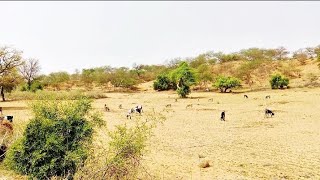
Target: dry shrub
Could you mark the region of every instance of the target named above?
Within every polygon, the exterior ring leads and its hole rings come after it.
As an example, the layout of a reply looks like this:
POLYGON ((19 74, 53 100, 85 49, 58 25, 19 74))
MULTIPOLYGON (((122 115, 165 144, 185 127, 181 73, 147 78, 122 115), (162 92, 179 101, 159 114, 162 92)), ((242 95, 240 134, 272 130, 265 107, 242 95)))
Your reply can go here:
POLYGON ((147 174, 152 180, 153 178, 143 167, 141 163, 142 157, 146 150, 147 142, 149 138, 152 134, 152 129, 156 127, 159 122, 163 122, 165 120, 164 116, 149 115, 143 122, 139 118, 133 126, 121 125, 117 126, 115 131, 109 131, 107 136, 110 138, 108 145, 104 144, 100 144, 93 147, 90 151, 90 155, 84 164, 77 172, 75 179, 135 179, 139 179, 138 177, 142 175, 143 176, 147 174))
POLYGON ((6 120, 0 120, 0 162, 4 159, 7 148, 8 148, 12 141, 13 130, 13 126, 12 123, 6 120))

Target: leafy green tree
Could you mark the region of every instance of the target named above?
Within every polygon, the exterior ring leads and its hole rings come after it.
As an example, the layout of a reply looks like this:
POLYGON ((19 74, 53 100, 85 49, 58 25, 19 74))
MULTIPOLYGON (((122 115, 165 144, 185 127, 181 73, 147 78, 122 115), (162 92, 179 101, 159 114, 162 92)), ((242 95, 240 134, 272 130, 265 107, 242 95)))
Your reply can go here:
POLYGON ((26 128, 23 134, 23 137, 18 140, 12 145, 7 154, 5 162, 9 167, 17 172, 27 175, 32 179, 49 179, 55 176, 68 179, 72 179, 73 175, 78 167, 85 161, 88 155, 88 148, 92 141, 93 126, 93 122, 97 122, 102 119, 98 116, 90 116, 88 111, 92 110, 91 100, 85 99, 80 99, 72 101, 57 101, 53 99, 46 100, 34 102, 31 106, 35 117, 31 119, 26 128), (89 117, 94 117, 93 119, 89 117))
POLYGON ((190 95, 190 86, 195 84, 196 83, 195 74, 194 70, 191 68, 189 66, 186 62, 181 62, 178 68, 177 68, 171 72, 171 79, 176 85, 177 83, 177 92, 182 98, 186 98, 189 93, 190 95))
POLYGON ((274 89, 283 89, 284 87, 288 87, 289 81, 289 79, 280 75, 281 74, 275 74, 273 75, 272 76, 270 82, 270 84, 273 90, 274 89))
POLYGON ((241 81, 238 79, 234 77, 219 76, 216 80, 213 86, 220 89, 220 92, 224 92, 224 93, 228 91, 226 90, 237 87, 241 85, 241 81))

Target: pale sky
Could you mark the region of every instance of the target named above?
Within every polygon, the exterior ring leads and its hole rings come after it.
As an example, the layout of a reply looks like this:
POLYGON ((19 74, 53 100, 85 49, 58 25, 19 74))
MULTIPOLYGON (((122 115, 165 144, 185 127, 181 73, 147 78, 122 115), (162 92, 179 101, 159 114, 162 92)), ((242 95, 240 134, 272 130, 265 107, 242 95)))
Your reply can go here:
POLYGON ((9 45, 24 52, 24 58, 39 58, 43 73, 49 73, 55 71, 67 71, 71 73, 76 69, 80 69, 108 65, 115 67, 124 66, 131 67, 134 62, 145 64, 161 64, 176 57, 191 57, 210 50, 217 51, 232 52, 251 47, 272 48, 283 46, 291 50, 309 46, 315 46, 320 44, 320 2, 167 2, 63 2, 0 2, 0 46, 9 45))

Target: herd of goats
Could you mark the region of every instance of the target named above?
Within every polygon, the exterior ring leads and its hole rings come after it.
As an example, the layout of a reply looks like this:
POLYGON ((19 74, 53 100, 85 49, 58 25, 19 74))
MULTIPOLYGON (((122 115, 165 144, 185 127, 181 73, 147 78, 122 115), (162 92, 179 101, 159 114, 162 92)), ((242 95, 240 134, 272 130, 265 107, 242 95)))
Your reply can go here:
MULTIPOLYGON (((126 117, 131 119, 131 115, 134 113, 139 113, 141 116, 142 110, 142 105, 137 105, 137 106, 128 110, 126 117)), ((275 115, 273 111, 269 109, 265 109, 265 117, 271 117, 275 115)), ((226 115, 225 111, 222 111, 221 114, 220 120, 223 121, 225 121, 225 117, 226 115)), ((104 108, 105 108, 106 111, 110 111, 110 108, 105 104, 104 108)), ((189 104, 185 107, 188 108, 192 108, 192 104, 189 104)), ((269 95, 268 95, 264 98, 269 99, 272 97, 269 95)), ((171 104, 167 104, 166 107, 167 108, 171 107, 171 104)), ((211 102, 209 101, 213 102, 213 98, 211 98, 207 101, 211 102)), ((120 109, 122 109, 122 105, 120 103, 119 108, 120 109)), ((248 98, 248 95, 244 95, 244 98, 248 98)), ((177 102, 177 99, 175 99, 175 102, 177 102)), ((199 102, 199 99, 198 100, 199 102)))
MULTIPOLYGON (((12 121, 13 123, 13 116, 4 116, 3 113, 3 109, 4 108, 0 107, 0 127, 5 127, 5 129, 11 130, 9 131, 12 132, 13 130, 12 121)), ((136 107, 129 109, 126 115, 127 119, 129 118, 131 119, 133 113, 137 113, 141 115, 142 111, 143 113, 142 106, 143 105, 137 105, 136 107)), ((0 144, 0 161, 3 160, 5 151, 6 151, 7 147, 3 145, 0 144)), ((274 112, 269 109, 265 109, 265 115, 266 117, 270 117, 274 116, 274 112)), ((225 111, 222 111, 221 114, 220 120, 223 121, 225 121, 225 117, 226 115, 225 111)), ((110 111, 110 108, 105 104, 104 108, 105 108, 106 111, 110 111)), ((189 104, 185 107, 188 108, 192 108, 192 104, 189 104)), ((171 107, 171 104, 167 104, 166 107, 167 108, 171 107)), ((213 102, 213 98, 211 98, 207 101, 212 102, 213 102)), ((269 99, 270 99, 270 95, 269 95, 264 98, 269 99)), ((122 105, 120 103, 119 108, 120 109, 122 109, 122 105)), ((248 98, 248 96, 244 94, 244 98, 248 98)), ((175 99, 175 102, 177 102, 177 99, 175 99)), ((0 128, 0 132, 1 132, 1 128, 0 128)))

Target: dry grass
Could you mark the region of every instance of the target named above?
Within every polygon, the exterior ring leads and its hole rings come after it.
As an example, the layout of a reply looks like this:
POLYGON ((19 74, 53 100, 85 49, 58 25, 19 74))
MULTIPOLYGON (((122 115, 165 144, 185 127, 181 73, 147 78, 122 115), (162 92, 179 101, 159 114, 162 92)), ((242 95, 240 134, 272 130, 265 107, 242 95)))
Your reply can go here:
MULTIPOLYGON (((156 179, 284 179, 320 179, 320 145, 319 141, 320 137, 320 113, 318 109, 320 100, 319 88, 305 89, 272 90, 256 92, 246 92, 250 99, 244 99, 242 94, 223 94, 210 92, 192 93, 191 97, 204 97, 199 99, 195 98, 178 99, 175 103, 176 93, 172 91, 166 92, 116 93, 108 93, 108 99, 98 99, 94 101, 94 107, 102 112, 107 123, 108 130, 114 129, 115 125, 126 123, 130 125, 134 121, 126 119, 126 111, 138 104, 142 104, 144 113, 161 113, 165 115, 167 120, 155 129, 154 135, 150 140, 148 150, 142 162, 144 168, 156 179), (212 162, 208 168, 199 168, 199 152, 203 153, 212 162), (264 118, 264 108, 275 110, 275 116, 271 118, 264 118), (226 110, 226 122, 220 121, 220 112, 226 110), (172 104, 171 111, 162 111, 167 104, 172 104), (104 104, 108 105, 110 112, 104 112, 104 104), (193 108, 186 109, 186 104, 193 104, 193 108), (271 99, 265 99, 265 95, 271 95, 271 99), (208 102, 209 98, 214 98, 214 102, 208 102), (123 108, 119 110, 118 105, 122 104, 123 108)), ((20 107, 19 109, 9 108, 3 112, 9 115, 14 115, 14 122, 15 136, 18 136, 25 123, 30 117, 30 113, 27 109, 20 108, 25 107, 25 102, 0 102, 1 107, 20 107)), ((109 139, 103 131, 97 131, 95 138, 95 147, 103 147, 109 139)), ((14 175, 11 171, 3 170, 0 164, 0 176, 13 179, 22 177, 14 175)), ((133 120, 140 116, 135 114, 133 120)))

